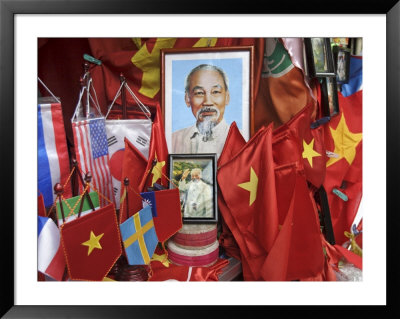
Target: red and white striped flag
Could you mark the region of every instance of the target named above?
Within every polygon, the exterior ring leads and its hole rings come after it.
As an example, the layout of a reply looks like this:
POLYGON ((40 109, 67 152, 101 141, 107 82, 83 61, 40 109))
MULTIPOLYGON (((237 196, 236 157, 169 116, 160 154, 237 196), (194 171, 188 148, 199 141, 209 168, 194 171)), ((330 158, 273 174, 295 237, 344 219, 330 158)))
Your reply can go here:
MULTIPOLYGON (((112 189, 112 182, 109 165, 109 159, 108 146, 104 118, 95 118, 76 122, 72 122, 76 157, 83 174, 90 172, 92 176, 92 184, 101 194, 114 203, 114 197, 112 189)), ((100 201, 101 207, 105 206, 108 202, 104 197, 100 196, 100 201)), ((82 187, 80 187, 80 191, 82 191, 82 187)))

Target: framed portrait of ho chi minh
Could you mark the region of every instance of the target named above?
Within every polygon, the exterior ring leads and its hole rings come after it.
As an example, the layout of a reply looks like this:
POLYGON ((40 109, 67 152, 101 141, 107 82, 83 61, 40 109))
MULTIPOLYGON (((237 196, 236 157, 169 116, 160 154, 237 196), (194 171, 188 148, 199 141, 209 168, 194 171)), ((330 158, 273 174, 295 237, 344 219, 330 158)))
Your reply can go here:
POLYGON ((246 142, 254 132, 253 113, 253 76, 254 46, 238 46, 236 47, 215 47, 180 49, 161 49, 161 97, 165 128, 165 134, 169 153, 182 154, 216 153, 218 158, 222 150, 231 124, 235 121, 246 142))
POLYGON ((217 161, 215 153, 210 154, 204 153, 202 154, 169 154, 169 164, 170 188, 178 188, 179 190, 182 219, 183 224, 194 224, 217 223, 218 219, 217 198, 217 183, 216 179, 217 161))

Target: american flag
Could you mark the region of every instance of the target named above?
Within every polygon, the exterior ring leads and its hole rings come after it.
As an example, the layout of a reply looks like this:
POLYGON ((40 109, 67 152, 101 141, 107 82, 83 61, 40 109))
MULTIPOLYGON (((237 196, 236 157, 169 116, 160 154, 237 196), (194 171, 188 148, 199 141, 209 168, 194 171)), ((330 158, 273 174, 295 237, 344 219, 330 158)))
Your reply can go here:
MULTIPOLYGON (((76 122, 72 122, 76 157, 83 174, 86 174, 89 170, 92 175, 92 183, 97 190, 104 196, 111 201, 114 202, 114 197, 112 189, 112 183, 109 165, 108 145, 105 127, 105 118, 97 118, 76 122)), ((107 200, 100 196, 100 202, 102 207, 108 203, 107 200)))

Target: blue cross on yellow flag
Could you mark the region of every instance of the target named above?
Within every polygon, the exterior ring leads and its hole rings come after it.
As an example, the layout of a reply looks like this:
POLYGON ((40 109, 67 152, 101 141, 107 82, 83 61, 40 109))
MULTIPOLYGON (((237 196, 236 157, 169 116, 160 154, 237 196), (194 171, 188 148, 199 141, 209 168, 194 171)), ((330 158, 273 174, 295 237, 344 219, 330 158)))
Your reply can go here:
POLYGON ((152 213, 150 206, 146 206, 141 210, 125 221, 120 225, 121 235, 129 265, 140 265, 149 264, 158 243, 158 238, 155 231, 152 213))

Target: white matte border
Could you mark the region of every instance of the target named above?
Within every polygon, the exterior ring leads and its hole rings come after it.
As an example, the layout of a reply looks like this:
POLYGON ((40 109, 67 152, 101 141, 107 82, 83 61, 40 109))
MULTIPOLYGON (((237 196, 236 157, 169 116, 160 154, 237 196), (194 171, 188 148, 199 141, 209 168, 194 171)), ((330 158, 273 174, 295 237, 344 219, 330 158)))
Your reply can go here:
POLYGON ((247 304, 275 305, 298 304, 304 305, 333 304, 380 305, 386 303, 386 176, 381 172, 386 172, 386 15, 195 15, 26 15, 16 14, 15 19, 15 144, 15 301, 16 305, 65 305, 204 304, 224 304, 228 305, 247 304), (37 141, 36 137, 37 69, 37 37, 191 37, 195 36, 217 37, 308 37, 312 36, 335 37, 363 37, 363 197, 362 204, 364 216, 363 223, 363 282, 312 282, 306 283, 294 282, 230 282, 226 283, 120 282, 37 282, 36 260, 37 216, 36 208, 37 192, 36 167, 37 141))

